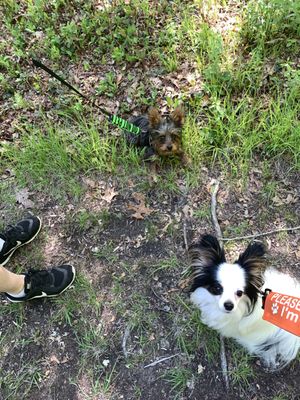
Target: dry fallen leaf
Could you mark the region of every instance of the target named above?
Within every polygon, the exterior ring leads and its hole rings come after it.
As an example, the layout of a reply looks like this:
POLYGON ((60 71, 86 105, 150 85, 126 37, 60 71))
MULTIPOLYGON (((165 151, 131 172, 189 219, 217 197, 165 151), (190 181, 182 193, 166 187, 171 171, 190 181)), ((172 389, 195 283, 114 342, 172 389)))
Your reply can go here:
POLYGON ((60 362, 56 356, 55 355, 51 355, 50 360, 51 363, 60 364, 60 362))
POLYGON ((85 185, 91 188, 92 189, 96 189, 99 185, 99 183, 92 179, 87 177, 83 177, 83 179, 82 179, 85 185))
POLYGON ((131 210, 136 211, 132 215, 133 218, 138 219, 144 219, 145 217, 153 212, 153 209, 150 208, 145 205, 145 196, 141 193, 136 192, 131 196, 139 203, 137 204, 131 203, 126 207, 131 210))
POLYGON ((154 341, 155 340, 155 336, 153 332, 149 337, 150 342, 151 341, 154 341))
POLYGON ((193 214, 193 210, 189 205, 185 205, 182 210, 183 214, 184 214, 185 218, 188 218, 192 216, 193 214))
POLYGON ((109 203, 111 203, 112 199, 117 195, 118 195, 118 191, 117 193, 114 188, 107 187, 109 188, 106 188, 103 196, 101 196, 102 198, 103 199, 109 203))
POLYGON ((31 194, 27 188, 23 188, 25 189, 21 189, 16 192, 16 201, 20 204, 21 204, 26 208, 32 208, 34 207, 34 203, 29 199, 30 194, 31 194))
POLYGON ((282 198, 278 196, 280 195, 275 195, 272 200, 273 204, 278 207, 283 205, 286 204, 292 204, 297 203, 298 200, 296 196, 294 197, 290 194, 288 194, 286 198, 282 198))

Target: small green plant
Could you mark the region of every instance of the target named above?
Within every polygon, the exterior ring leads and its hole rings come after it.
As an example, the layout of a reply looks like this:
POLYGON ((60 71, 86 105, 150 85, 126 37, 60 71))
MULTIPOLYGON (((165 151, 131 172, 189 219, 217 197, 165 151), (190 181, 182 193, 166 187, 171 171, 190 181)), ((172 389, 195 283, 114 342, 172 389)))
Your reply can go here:
POLYGON ((300 24, 299 3, 295 0, 284 2, 277 0, 268 1, 264 0, 255 1, 253 0, 247 3, 244 14, 244 23, 242 26, 241 34, 245 41, 251 46, 263 47, 267 52, 272 54, 280 52, 294 52, 297 47, 300 32, 299 28, 300 24))
POLYGON ((241 235, 247 233, 247 232, 249 228, 249 221, 246 220, 239 222, 238 226, 228 226, 224 232, 225 235, 229 237, 232 236, 241 235))
POLYGON ((88 324, 85 322, 77 332, 77 341, 79 348, 82 362, 81 367, 82 371, 87 366, 92 365, 99 371, 103 371, 104 367, 102 363, 102 360, 105 354, 108 349, 108 341, 104 334, 103 329, 101 322, 96 326, 93 324, 88 324))
POLYGON ((110 264, 114 264, 118 259, 119 258, 117 253, 115 252, 114 251, 115 246, 113 242, 111 241, 102 246, 97 246, 92 249, 93 253, 94 256, 98 258, 103 259, 110 264))
POLYGON ((84 314, 85 307, 89 309, 93 309, 93 314, 98 315, 101 305, 97 298, 95 291, 88 280, 84 275, 77 273, 76 280, 76 290, 68 289, 68 294, 63 296, 58 297, 53 300, 57 306, 57 310, 53 315, 51 319, 53 323, 64 323, 71 326, 75 329, 77 326, 80 327, 80 321, 84 319, 85 315, 84 314))
POLYGON ((105 75, 105 79, 102 80, 99 84, 96 90, 98 94, 103 94, 109 97, 113 97, 116 94, 118 87, 115 74, 113 72, 109 72, 105 75))
POLYGON ((210 208, 208 207, 204 208, 203 206, 203 208, 195 210, 193 213, 193 216, 198 219, 203 220, 208 220, 210 218, 211 212, 210 208))
POLYGON ((188 382, 192 379, 193 375, 191 370, 183 367, 176 367, 168 370, 163 377, 171 386, 171 391, 174 392, 175 397, 173 398, 176 399, 180 397, 180 396, 187 387, 188 382))
MULTIPOLYGON (((91 212, 85 209, 82 209, 78 211, 78 212, 75 216, 75 221, 72 217, 72 224, 76 223, 80 231, 85 231, 91 228, 91 227, 99 225, 102 221, 102 217, 103 211, 100 215, 97 213, 91 212)), ((110 216, 106 217, 106 213, 103 218, 105 221, 110 218, 108 217, 110 216)))
POLYGON ((152 329, 157 318, 156 314, 150 309, 149 301, 146 297, 139 293, 134 293, 130 299, 130 309, 128 313, 128 319, 129 325, 132 329, 136 329, 144 338, 143 332, 147 332, 148 329, 152 329))
POLYGON ((172 269, 170 270, 175 269, 179 267, 179 262, 176 256, 174 256, 169 259, 164 260, 162 261, 157 265, 153 265, 153 270, 151 274, 154 275, 158 272, 161 271, 172 269))
POLYGON ((16 371, 10 370, 6 370, 6 374, 0 374, 0 385, 2 393, 5 399, 15 398, 21 394, 26 397, 32 389, 36 388, 38 389, 44 377, 40 367, 40 360, 36 360, 36 361, 29 364, 23 362, 16 371))
POLYGON ((200 317, 200 311, 188 304, 178 297, 178 302, 183 309, 188 313, 188 317, 182 321, 175 316, 174 319, 176 322, 176 339, 179 349, 188 355, 192 355, 197 347, 197 349, 202 349, 205 355, 209 361, 214 360, 220 349, 219 336, 217 332, 212 330, 202 323, 200 317))
POLYGON ((230 345, 231 351, 231 355, 233 367, 229 371, 229 376, 231 381, 233 385, 238 385, 242 387, 248 387, 251 379, 255 378, 255 374, 253 369, 251 365, 251 355, 247 353, 241 348, 235 345, 232 341, 230 345))

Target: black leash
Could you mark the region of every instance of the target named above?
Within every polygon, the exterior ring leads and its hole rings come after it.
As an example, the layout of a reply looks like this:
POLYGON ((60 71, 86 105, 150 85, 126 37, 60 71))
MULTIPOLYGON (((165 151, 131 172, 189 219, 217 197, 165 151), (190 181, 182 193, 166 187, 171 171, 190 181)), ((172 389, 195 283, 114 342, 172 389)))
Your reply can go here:
POLYGON ((37 67, 41 68, 53 77, 55 78, 70 89, 99 109, 102 113, 108 117, 108 121, 122 129, 130 132, 136 134, 140 133, 140 128, 133 124, 117 116, 110 113, 101 107, 97 105, 94 101, 89 99, 88 97, 84 95, 71 85, 53 71, 39 61, 34 59, 32 59, 33 64, 37 67))

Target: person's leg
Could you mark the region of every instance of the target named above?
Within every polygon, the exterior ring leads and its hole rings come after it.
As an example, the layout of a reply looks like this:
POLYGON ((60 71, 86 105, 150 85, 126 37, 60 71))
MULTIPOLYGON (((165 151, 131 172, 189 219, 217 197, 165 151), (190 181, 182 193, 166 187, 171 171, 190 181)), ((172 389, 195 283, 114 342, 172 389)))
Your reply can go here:
POLYGON ((38 270, 31 269, 23 274, 18 275, 10 272, 4 268, 0 266, 0 292, 4 292, 8 300, 12 302, 21 302, 37 298, 48 297, 54 297, 62 293, 71 286, 75 278, 75 270, 73 266, 69 265, 61 265, 53 268, 38 270))
POLYGON ((50 269, 38 270, 31 269, 23 274, 18 275, 6 270, 3 266, 10 258, 16 249, 30 242, 36 237, 40 230, 41 226, 41 221, 38 217, 30 216, 18 222, 14 226, 9 225, 5 231, 0 233, 0 292, 5 293, 7 299, 13 302, 21 302, 35 298, 48 297, 53 297, 58 295, 65 291, 73 282, 75 278, 75 270, 73 266, 69 265, 61 265, 50 269))
POLYGON ((13 294, 17 294, 21 292, 24 288, 24 281, 25 277, 26 276, 13 273, 4 268, 4 267, 0 266, 0 292, 7 292, 13 294))

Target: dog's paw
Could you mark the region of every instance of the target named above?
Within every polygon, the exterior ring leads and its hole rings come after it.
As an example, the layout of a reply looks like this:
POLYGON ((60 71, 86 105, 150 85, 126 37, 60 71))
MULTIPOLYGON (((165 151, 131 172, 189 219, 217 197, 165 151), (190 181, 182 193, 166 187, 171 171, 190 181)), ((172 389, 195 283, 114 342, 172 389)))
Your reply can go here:
POLYGON ((279 309, 279 307, 277 303, 273 303, 271 307, 272 311, 272 314, 275 315, 278 313, 279 309))

